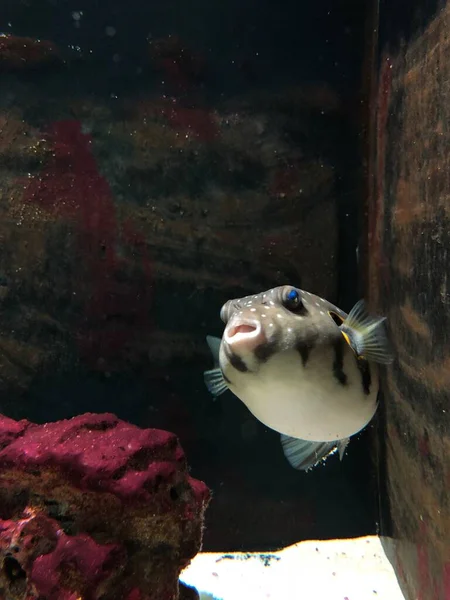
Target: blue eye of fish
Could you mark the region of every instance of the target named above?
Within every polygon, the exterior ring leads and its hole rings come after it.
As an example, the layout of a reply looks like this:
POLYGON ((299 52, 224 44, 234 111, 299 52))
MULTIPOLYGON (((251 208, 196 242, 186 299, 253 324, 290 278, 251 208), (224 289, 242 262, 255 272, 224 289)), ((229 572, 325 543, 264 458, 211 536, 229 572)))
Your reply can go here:
POLYGON ((285 307, 291 310, 296 310, 302 307, 302 303, 301 301, 299 292, 294 288, 288 291, 284 298, 284 303, 285 307))

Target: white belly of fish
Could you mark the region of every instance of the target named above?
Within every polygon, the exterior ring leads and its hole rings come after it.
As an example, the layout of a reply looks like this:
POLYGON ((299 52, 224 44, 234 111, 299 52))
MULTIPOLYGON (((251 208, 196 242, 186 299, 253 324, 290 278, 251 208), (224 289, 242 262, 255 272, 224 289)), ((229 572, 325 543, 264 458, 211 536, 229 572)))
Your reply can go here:
POLYGON ((340 384, 333 375, 334 352, 332 348, 316 349, 311 352, 307 365, 303 367, 301 358, 295 350, 275 355, 262 365, 257 373, 241 373, 233 371, 231 391, 240 398, 256 418, 270 428, 289 436, 314 441, 334 441, 354 435, 368 424, 376 412, 379 383, 377 366, 371 362, 370 368, 372 381, 369 395, 364 394, 360 373, 350 349, 345 353, 343 369, 347 377, 346 385, 340 384))

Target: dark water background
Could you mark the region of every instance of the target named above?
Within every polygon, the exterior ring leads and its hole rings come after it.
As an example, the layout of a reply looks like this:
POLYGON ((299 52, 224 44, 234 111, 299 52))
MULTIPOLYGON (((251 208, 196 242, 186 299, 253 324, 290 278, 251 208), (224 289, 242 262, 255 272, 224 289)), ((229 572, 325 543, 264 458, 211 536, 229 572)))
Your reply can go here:
MULTIPOLYGON (((205 333, 220 334, 219 309, 229 295, 244 294, 281 283, 273 275, 293 283, 311 282, 313 292, 328 292, 329 299, 348 311, 362 293, 355 254, 364 207, 365 139, 367 124, 367 81, 371 67, 370 2, 336 0, 321 2, 258 0, 145 2, 141 0, 115 1, 11 0, 2 2, 0 30, 9 34, 49 40, 57 45, 66 63, 42 68, 2 72, 0 83, 0 105, 3 111, 19 109, 30 124, 43 128, 55 120, 74 116, 68 97, 108 107, 117 124, 124 118, 122 99, 136 103, 150 95, 176 98, 194 107, 215 106, 237 98, 245 99, 246 112, 265 110, 270 127, 271 119, 265 94, 278 94, 277 103, 287 87, 326 86, 339 100, 340 109, 326 113, 318 100, 313 110, 291 116, 296 125, 302 117, 310 125, 305 134, 289 132, 289 109, 285 113, 284 137, 310 157, 326 161, 333 171, 332 204, 324 204, 324 213, 311 224, 299 209, 298 222, 319 241, 337 233, 331 254, 316 255, 313 263, 299 250, 291 265, 271 263, 263 248, 256 259, 248 255, 245 240, 234 248, 223 271, 221 290, 214 283, 215 267, 200 256, 198 266, 187 250, 191 243, 190 233, 168 260, 168 274, 156 264, 156 293, 149 311, 161 330, 175 334, 182 330, 202 345, 205 333), (206 66, 189 89, 177 92, 149 59, 149 42, 175 35, 204 59, 206 66), (179 262, 194 273, 188 282, 169 270, 179 262), (212 277, 197 281, 195 268, 207 267, 212 277), (334 262, 324 284, 318 282, 331 255, 334 262), (235 269, 242 273, 238 284, 232 279, 235 269)), ((101 345, 86 362, 74 347, 74 334, 68 334, 63 351, 49 365, 43 364, 24 381, 23 385, 4 384, 2 405, 9 416, 43 422, 86 412, 114 412, 121 418, 146 427, 160 427, 178 434, 195 477, 205 480, 215 493, 207 515, 204 550, 269 549, 304 539, 346 537, 369 534, 376 531, 376 494, 368 430, 353 440, 342 464, 336 459, 306 475, 293 472, 282 456, 278 436, 255 421, 235 399, 225 397, 214 404, 203 387, 202 371, 211 365, 206 350, 178 356, 176 348, 162 363, 124 357, 119 347, 115 368, 100 369, 101 345)), ((69 284, 75 292, 84 285, 74 265, 87 259, 82 250, 71 249, 67 257, 64 234, 49 234, 46 274, 46 288, 58 291, 69 284)), ((39 285, 25 274, 18 285, 16 274, 3 326, 14 339, 18 305, 25 300, 35 306, 39 285)), ((49 311, 58 323, 70 321, 79 308, 65 295, 51 300, 49 311)), ((114 146, 102 156, 99 141, 96 150, 106 177, 112 178, 114 146)), ((269 216, 258 225, 262 234, 251 239, 252 251, 271 226, 269 216)), ((94 335, 107 327, 97 312, 89 319, 94 335)), ((249 188, 259 176, 244 166, 240 177, 249 188)), ((114 199, 117 207, 130 203, 126 191, 114 199)), ((27 335, 29 341, 41 326, 31 321, 27 335)), ((6 285, 13 280, 10 266, 4 265, 6 285)), ((8 225, 13 240, 19 225, 12 220, 8 225)), ((208 171, 199 173, 200 187, 207 183, 208 171)), ((280 243, 295 247, 297 240, 284 238, 280 243)), ((39 342, 45 345, 47 333, 39 331, 39 342)), ((143 233, 143 246, 148 243, 151 231, 143 233)), ((139 327, 130 336, 138 344, 139 327)), ((104 116, 99 129, 109 127, 104 116)), ((150 176, 141 186, 153 186, 150 176)), ((180 211, 174 226, 184 218, 180 211)), ((14 245, 7 250, 15 256, 14 245)))

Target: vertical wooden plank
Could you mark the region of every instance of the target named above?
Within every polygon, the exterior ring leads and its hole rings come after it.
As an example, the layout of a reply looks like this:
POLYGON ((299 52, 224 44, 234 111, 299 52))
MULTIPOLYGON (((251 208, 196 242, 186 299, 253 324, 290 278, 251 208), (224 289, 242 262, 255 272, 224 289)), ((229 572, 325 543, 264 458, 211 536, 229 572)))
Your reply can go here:
POLYGON ((391 530, 385 522, 382 531, 387 549, 395 566, 407 600, 450 600, 450 498, 448 490, 450 479, 450 279, 450 5, 432 19, 427 27, 413 40, 403 44, 394 56, 385 51, 381 58, 378 81, 376 176, 376 191, 369 206, 369 295, 372 303, 386 314, 397 359, 385 374, 384 396, 387 491, 391 518, 391 530))

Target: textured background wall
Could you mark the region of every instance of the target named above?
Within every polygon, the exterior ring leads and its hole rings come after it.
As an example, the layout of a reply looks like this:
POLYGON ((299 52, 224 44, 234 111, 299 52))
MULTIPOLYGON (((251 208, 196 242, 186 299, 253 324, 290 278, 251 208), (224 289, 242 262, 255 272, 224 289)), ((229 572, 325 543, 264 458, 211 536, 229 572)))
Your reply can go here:
MULTIPOLYGON (((426 19, 417 17, 416 24, 421 23, 414 35, 401 39, 405 30, 390 28, 390 34, 381 39, 381 56, 377 94, 377 155, 373 165, 376 183, 369 207, 369 287, 372 304, 387 316, 396 356, 394 364, 387 370, 385 381, 384 429, 380 430, 387 447, 380 468, 380 481, 385 480, 382 521, 382 532, 407 600, 450 600, 450 380, 450 113, 450 6, 426 19)), ((389 20, 392 12, 382 5, 381 20, 389 20)))
POLYGON ((326 467, 305 475, 295 472, 284 459, 277 434, 262 426, 231 393, 213 402, 204 385, 201 372, 213 364, 204 337, 222 333, 219 309, 226 299, 290 281, 330 299, 347 311, 356 300, 356 223, 362 177, 358 143, 365 6, 360 0, 328 0, 318 3, 269 0, 222 1, 72 0, 5 1, 0 17, 0 74, 0 410, 14 419, 25 417, 40 423, 92 411, 109 411, 140 426, 164 428, 178 434, 195 476, 205 480, 214 493, 207 515, 205 542, 207 549, 268 548, 308 538, 364 535, 375 528, 365 431, 351 446, 344 462, 332 457, 326 467))

